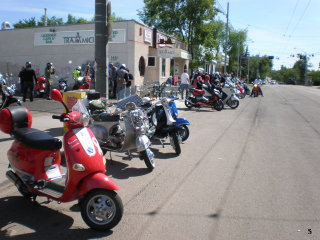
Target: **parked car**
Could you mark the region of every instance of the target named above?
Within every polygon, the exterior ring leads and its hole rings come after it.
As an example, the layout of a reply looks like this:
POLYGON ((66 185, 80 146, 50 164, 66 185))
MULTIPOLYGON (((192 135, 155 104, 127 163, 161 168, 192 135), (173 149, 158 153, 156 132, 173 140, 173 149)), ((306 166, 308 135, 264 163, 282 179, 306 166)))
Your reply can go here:
POLYGON ((275 80, 271 80, 270 83, 270 84, 275 85, 276 83, 276 81, 275 80))

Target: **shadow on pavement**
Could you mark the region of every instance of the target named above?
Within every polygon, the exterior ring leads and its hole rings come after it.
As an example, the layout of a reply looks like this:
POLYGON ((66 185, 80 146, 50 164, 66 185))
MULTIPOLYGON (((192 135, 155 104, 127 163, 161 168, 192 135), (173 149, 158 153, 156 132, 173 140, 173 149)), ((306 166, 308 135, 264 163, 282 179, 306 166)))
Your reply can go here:
POLYGON ((14 196, 10 197, 7 197, 0 199, 1 218, 0 219, 0 239, 4 240, 21 240, 44 239, 48 240, 59 239, 75 239, 80 240, 103 237, 106 237, 112 234, 112 231, 102 232, 98 232, 91 229, 89 227, 85 229, 70 229, 72 226, 74 221, 71 217, 42 205, 36 202, 32 202, 20 196, 14 196), (26 232, 21 231, 21 227, 16 231, 17 226, 21 225, 26 232))
MULTIPOLYGON (((111 176, 114 178, 119 179, 127 179, 131 177, 136 177, 148 174, 150 173, 150 171, 146 166, 142 168, 129 167, 129 164, 121 162, 124 160, 107 160, 106 166, 107 172, 106 170, 106 175, 111 176)), ((138 161, 142 161, 138 158, 133 158, 132 161, 136 160, 138 161)))

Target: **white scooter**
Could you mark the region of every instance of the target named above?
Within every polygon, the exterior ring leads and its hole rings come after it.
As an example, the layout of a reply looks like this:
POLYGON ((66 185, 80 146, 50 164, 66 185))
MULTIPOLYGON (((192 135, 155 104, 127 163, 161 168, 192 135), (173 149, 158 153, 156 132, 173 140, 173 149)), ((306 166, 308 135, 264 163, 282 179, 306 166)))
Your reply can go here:
POLYGON ((228 105, 230 108, 235 109, 239 106, 240 102, 239 98, 235 95, 236 91, 236 89, 235 85, 230 83, 231 84, 226 84, 224 88, 221 89, 222 99, 223 103, 228 105))

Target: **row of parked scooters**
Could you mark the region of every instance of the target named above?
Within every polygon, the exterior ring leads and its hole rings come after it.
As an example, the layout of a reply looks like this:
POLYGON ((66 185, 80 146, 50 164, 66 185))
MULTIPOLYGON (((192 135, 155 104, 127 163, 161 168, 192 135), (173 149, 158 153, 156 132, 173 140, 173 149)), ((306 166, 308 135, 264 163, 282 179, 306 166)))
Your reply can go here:
POLYGON ((37 196, 47 197, 48 201, 67 202, 78 200, 82 218, 90 228, 98 230, 108 230, 116 226, 121 220, 123 213, 123 205, 121 199, 117 193, 118 187, 112 179, 105 175, 106 169, 106 161, 104 156, 107 151, 127 152, 131 157, 131 152, 138 152, 140 159, 144 161, 149 170, 153 170, 155 166, 154 155, 150 147, 151 141, 162 141, 166 138, 170 138, 170 143, 177 155, 181 153, 180 143, 189 137, 188 121, 182 118, 178 118, 174 98, 163 98, 154 102, 149 98, 143 98, 133 95, 119 102, 115 105, 109 104, 106 99, 101 98, 99 93, 89 92, 84 100, 79 100, 70 110, 66 105, 59 90, 53 89, 50 95, 52 99, 61 103, 65 109, 65 113, 52 117, 65 123, 68 130, 63 137, 63 142, 45 132, 32 128, 32 117, 28 109, 22 106, 10 106, 0 111, 0 130, 12 136, 14 140, 8 152, 9 168, 6 174, 7 178, 14 183, 20 193, 26 198, 35 201, 37 196), (64 173, 61 169, 61 158, 60 151, 63 145, 67 170, 64 173))
POLYGON ((235 110, 240 104, 240 99, 244 98, 245 96, 250 94, 250 89, 246 83, 236 79, 232 80, 229 80, 222 85, 218 79, 212 83, 206 82, 207 83, 202 83, 200 87, 196 88, 189 88, 187 91, 185 102, 186 107, 190 108, 195 107, 195 108, 208 107, 216 109, 217 111, 221 111, 224 107, 226 105, 235 110))

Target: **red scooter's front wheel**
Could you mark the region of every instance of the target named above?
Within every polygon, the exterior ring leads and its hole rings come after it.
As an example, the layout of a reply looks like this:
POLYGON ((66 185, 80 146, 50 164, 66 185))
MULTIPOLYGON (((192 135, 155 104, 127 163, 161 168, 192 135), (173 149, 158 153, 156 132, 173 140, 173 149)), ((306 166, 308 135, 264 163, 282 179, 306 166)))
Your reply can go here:
POLYGON ((86 194, 84 198, 80 201, 81 213, 83 219, 87 225, 94 229, 99 230, 107 230, 111 229, 117 225, 120 221, 122 217, 123 213, 123 206, 122 202, 120 198, 116 192, 103 189, 96 189, 86 194))

